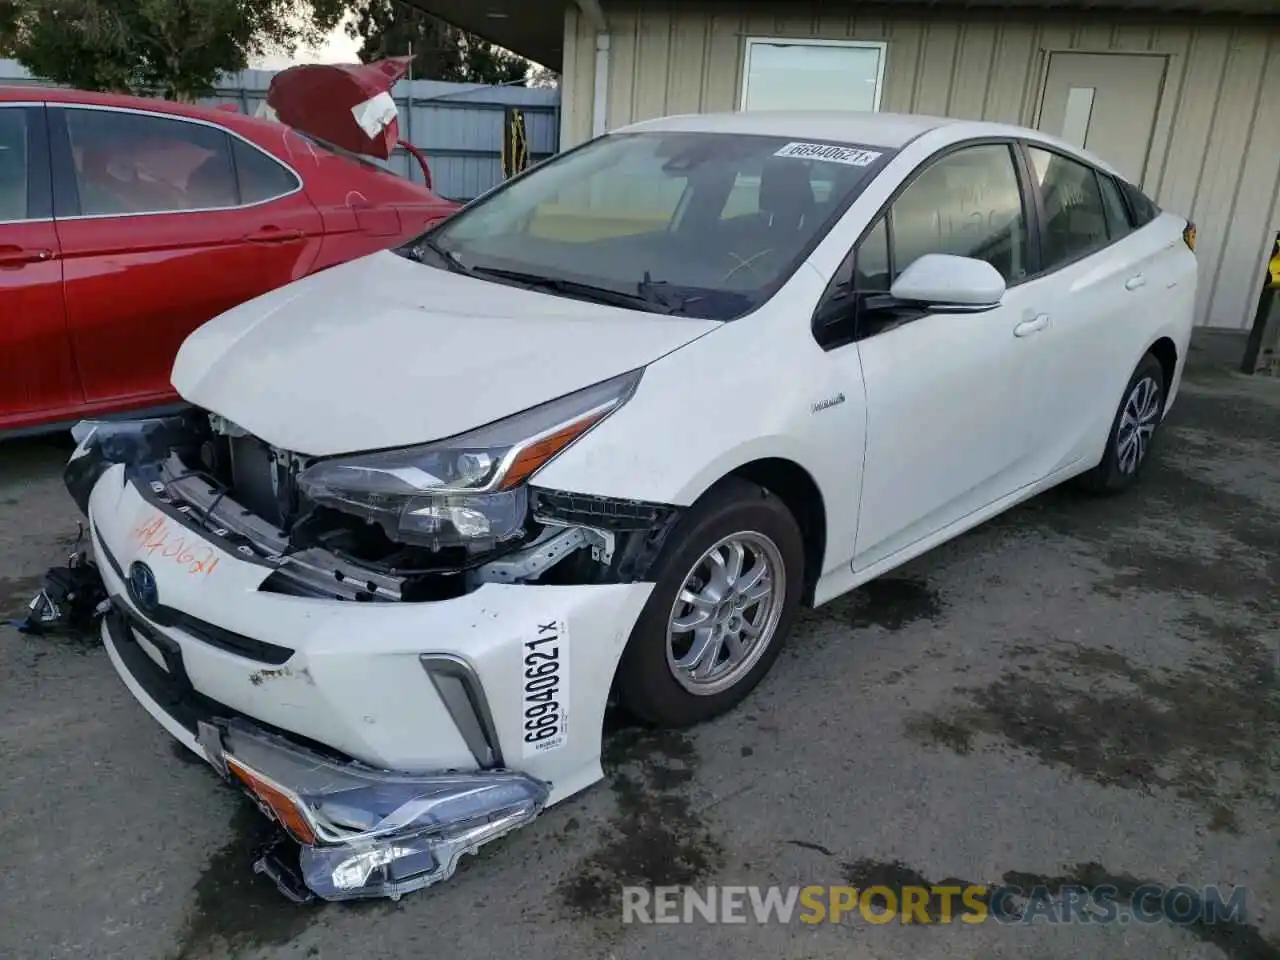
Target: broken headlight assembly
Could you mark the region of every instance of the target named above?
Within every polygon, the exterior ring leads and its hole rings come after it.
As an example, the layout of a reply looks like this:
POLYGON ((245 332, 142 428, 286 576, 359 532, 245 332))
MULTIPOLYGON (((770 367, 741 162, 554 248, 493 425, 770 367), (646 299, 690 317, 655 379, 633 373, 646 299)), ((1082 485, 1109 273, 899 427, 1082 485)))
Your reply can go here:
POLYGON ((382 770, 317 754, 238 720, 199 723, 197 742, 211 764, 226 778, 238 784, 300 846, 298 865, 306 888, 329 901, 385 896, 394 898, 451 877, 463 853, 474 854, 480 846, 532 821, 547 804, 549 784, 513 770, 488 770, 411 775, 382 770))
POLYGON ((420 446, 318 461, 297 475, 298 489, 309 501, 380 525, 391 540, 436 551, 456 546, 482 552, 524 535, 528 509, 526 482, 533 474, 633 396, 643 370, 635 370, 458 436, 420 446))

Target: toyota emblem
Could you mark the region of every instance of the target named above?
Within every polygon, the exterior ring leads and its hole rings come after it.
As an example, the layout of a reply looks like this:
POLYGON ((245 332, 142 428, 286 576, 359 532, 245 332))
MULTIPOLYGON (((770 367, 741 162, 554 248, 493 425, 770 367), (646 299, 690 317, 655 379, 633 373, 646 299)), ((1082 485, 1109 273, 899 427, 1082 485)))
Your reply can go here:
POLYGON ((140 562, 134 562, 129 569, 128 586, 129 594, 139 608, 145 611, 154 611, 159 605, 158 587, 154 572, 147 564, 140 562))

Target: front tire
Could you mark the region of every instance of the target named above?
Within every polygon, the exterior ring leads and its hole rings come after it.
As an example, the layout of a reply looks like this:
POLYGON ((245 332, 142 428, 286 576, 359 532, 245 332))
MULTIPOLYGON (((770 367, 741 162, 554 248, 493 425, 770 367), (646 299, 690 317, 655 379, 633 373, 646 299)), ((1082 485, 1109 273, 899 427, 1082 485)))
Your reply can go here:
POLYGON ((1080 477, 1080 485, 1088 491, 1097 494, 1113 494, 1128 489, 1138 478, 1146 461, 1154 437, 1163 417, 1167 386, 1162 365, 1154 355, 1146 354, 1128 382, 1113 421, 1104 456, 1097 466, 1080 477))
POLYGON ((633 629, 618 670, 618 695, 623 706, 640 719, 662 727, 684 727, 708 720, 733 708, 757 685, 775 661, 798 612, 804 581, 804 548, 800 528, 788 508, 767 489, 738 478, 727 478, 706 494, 682 519, 655 563, 656 585, 633 629))

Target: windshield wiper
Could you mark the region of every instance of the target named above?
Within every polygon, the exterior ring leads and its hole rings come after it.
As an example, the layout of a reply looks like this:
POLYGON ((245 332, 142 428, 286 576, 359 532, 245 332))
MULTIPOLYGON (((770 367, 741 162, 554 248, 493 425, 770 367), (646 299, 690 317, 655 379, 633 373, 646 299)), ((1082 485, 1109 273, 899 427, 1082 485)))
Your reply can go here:
POLYGON ((663 302, 670 308, 668 312, 673 313, 684 313, 689 304, 705 299, 704 295, 682 294, 674 291, 669 280, 653 280, 649 270, 645 270, 643 278, 637 286, 638 293, 650 301, 663 302), (678 299, 678 303, 672 304, 664 295, 664 290, 678 299))
POLYGON ((651 289, 651 285, 639 284, 634 294, 612 288, 538 274, 490 267, 475 267, 468 270, 474 275, 510 281, 525 288, 552 292, 593 302, 670 315, 678 313, 684 306, 671 304, 651 289))
POLYGON ((466 275, 474 275, 472 268, 468 267, 460 261, 455 253, 443 247, 432 237, 427 235, 402 248, 411 259, 422 262, 421 252, 423 248, 432 252, 445 266, 448 270, 466 275))

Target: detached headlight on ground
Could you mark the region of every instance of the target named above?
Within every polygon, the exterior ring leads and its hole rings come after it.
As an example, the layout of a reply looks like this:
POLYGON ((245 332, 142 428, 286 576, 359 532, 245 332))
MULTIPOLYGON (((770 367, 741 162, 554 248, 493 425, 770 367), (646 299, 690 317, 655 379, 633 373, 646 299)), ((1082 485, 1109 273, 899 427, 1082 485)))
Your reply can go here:
POLYGON ((451 877, 462 853, 474 853, 480 845, 532 821, 546 804, 550 785, 517 772, 499 771, 412 776, 328 760, 237 720, 216 726, 201 722, 198 740, 213 766, 248 790, 301 846, 300 863, 303 882, 319 897, 329 900, 400 896, 451 877))
POLYGON ((381 524, 391 540, 436 549, 461 546, 480 551, 517 536, 523 531, 527 510, 525 480, 631 397, 643 372, 636 370, 459 436, 418 447, 325 460, 305 469, 297 479, 302 493, 313 502, 381 524))

